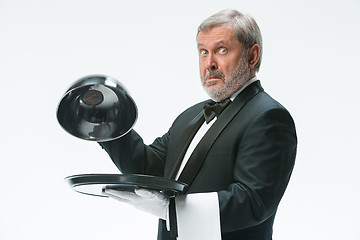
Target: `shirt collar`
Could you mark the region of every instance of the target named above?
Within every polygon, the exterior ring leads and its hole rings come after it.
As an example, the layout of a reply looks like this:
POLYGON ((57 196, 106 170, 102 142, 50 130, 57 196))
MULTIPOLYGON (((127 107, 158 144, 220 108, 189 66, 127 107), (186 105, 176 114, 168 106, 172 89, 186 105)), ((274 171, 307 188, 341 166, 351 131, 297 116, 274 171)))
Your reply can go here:
POLYGON ((233 101, 245 88, 254 82, 258 80, 256 76, 253 77, 253 78, 248 81, 236 92, 230 97, 230 100, 233 101))

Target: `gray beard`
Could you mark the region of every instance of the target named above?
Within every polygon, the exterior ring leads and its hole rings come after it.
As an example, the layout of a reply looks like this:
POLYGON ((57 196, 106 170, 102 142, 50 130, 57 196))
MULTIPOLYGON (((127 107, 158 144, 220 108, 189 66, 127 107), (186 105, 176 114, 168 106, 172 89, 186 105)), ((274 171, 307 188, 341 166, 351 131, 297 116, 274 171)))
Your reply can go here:
POLYGON ((210 87, 203 86, 204 89, 207 93, 214 101, 219 102, 225 99, 230 97, 242 87, 249 79, 250 74, 250 70, 245 62, 246 61, 241 60, 241 61, 238 65, 235 70, 228 79, 223 79, 225 85, 223 86, 219 89, 214 89, 210 87))

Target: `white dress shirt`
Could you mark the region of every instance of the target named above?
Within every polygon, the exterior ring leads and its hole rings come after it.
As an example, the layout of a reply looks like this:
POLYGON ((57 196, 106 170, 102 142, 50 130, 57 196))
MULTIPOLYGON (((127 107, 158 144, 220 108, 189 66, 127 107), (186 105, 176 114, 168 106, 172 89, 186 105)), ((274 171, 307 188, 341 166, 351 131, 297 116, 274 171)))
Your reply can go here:
MULTIPOLYGON (((182 195, 175 198, 176 206, 178 230, 178 240, 196 240, 200 239, 215 240, 221 240, 220 214, 218 198, 217 192, 211 192, 207 193, 201 193, 182 195)), ((217 120, 215 119, 208 123, 204 122, 194 137, 187 150, 176 177, 178 179, 190 156, 200 141, 212 125, 217 120)), ((256 76, 246 82, 242 88, 232 95, 230 99, 233 101, 239 93, 252 83, 256 81, 257 77, 256 76)))

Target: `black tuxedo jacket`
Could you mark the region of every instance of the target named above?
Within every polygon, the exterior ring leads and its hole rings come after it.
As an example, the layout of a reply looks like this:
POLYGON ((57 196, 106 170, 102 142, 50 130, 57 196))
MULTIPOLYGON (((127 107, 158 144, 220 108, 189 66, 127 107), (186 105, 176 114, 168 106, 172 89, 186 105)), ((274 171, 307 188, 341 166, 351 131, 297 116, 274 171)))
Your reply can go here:
MULTIPOLYGON (((217 192, 219 199, 222 239, 261 240, 272 239, 272 227, 277 207, 288 183, 294 165, 297 142, 296 133, 293 119, 285 108, 263 91, 259 81, 255 81, 242 91, 217 119, 195 149, 178 180, 189 184, 185 194, 205 192, 217 192)), ((122 173, 137 173, 174 178, 177 172, 186 150, 194 135, 204 121, 202 114, 204 101, 187 109, 176 118, 168 132, 154 141, 151 145, 145 145, 139 135, 133 130, 123 137, 112 141, 100 143, 110 156, 122 173)), ((164 222, 160 221, 158 239, 171 239, 166 231, 164 222)))

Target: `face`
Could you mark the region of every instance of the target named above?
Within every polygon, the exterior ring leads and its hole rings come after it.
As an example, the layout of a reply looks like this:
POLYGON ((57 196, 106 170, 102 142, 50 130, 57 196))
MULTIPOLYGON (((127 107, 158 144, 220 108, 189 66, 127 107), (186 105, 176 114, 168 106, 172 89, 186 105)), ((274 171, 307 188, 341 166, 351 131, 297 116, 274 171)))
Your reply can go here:
POLYGON ((241 88, 250 78, 250 70, 247 64, 246 55, 244 57, 242 44, 235 38, 233 30, 231 27, 223 26, 218 26, 199 33, 197 39, 197 45, 199 56, 200 75, 202 84, 205 90, 212 99, 216 101, 220 101, 229 97, 241 88))

